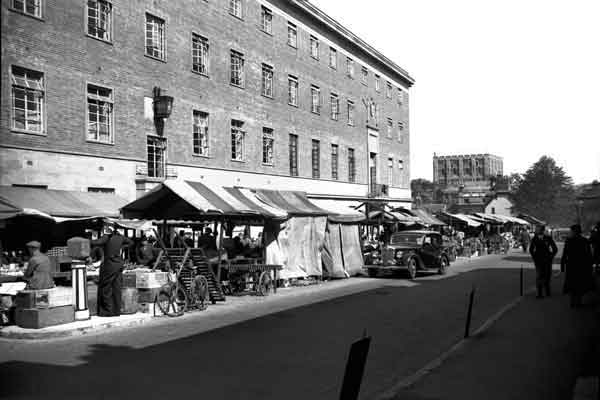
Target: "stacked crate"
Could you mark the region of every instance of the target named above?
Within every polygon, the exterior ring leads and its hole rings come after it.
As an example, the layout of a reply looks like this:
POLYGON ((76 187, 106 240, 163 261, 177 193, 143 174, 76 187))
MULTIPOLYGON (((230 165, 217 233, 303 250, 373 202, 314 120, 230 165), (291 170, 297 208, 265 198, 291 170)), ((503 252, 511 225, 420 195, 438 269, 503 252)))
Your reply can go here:
POLYGON ((15 300, 15 321, 18 327, 33 329, 38 329, 50 326, 68 323, 74 321, 74 311, 71 287, 55 287, 55 288, 39 290, 23 290, 17 293, 15 300))
POLYGON ((141 312, 146 312, 154 314, 154 304, 159 292, 162 287, 168 283, 168 277, 166 272, 155 271, 136 271, 123 274, 123 287, 137 288, 137 297, 141 312))

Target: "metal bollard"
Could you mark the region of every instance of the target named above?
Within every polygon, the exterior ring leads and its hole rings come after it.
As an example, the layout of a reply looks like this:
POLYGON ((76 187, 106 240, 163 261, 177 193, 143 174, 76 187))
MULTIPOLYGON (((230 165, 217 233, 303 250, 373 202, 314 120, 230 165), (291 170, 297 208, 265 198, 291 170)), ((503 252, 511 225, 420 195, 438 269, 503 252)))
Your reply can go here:
POLYGON ((520 296, 522 297, 524 294, 524 271, 523 266, 521 263, 520 274, 520 296))
POLYGON ((340 400, 357 400, 359 395, 360 388, 362 381, 365 366, 371 340, 371 336, 366 336, 366 331, 364 337, 352 344, 348 358, 340 395, 340 400))
POLYGON ((85 263, 81 261, 73 260, 71 268, 72 268, 73 303, 75 311, 75 320, 85 320, 90 319, 90 313, 88 308, 87 271, 85 263))
POLYGON ((472 311, 474 299, 475 291, 475 287, 474 285, 470 293, 469 299, 469 303, 467 317, 466 321, 464 339, 468 338, 470 334, 470 328, 472 315, 472 311))

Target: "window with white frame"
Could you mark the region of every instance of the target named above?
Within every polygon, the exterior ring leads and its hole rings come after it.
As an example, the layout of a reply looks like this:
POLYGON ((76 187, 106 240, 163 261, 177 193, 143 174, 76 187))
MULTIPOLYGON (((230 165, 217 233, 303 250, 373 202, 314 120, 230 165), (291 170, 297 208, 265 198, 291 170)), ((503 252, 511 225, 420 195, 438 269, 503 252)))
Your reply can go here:
POLYGON ((25 14, 40 18, 41 18, 41 0, 11 0, 12 8, 17 11, 21 12, 25 14))
POLYGON ((208 156, 209 154, 209 114, 204 112, 193 110, 193 154, 197 155, 208 156))
POLYGON ((338 145, 336 144, 332 144, 331 147, 331 178, 335 180, 338 180, 338 164, 339 154, 338 145))
POLYGON ((388 118, 387 121, 387 136, 388 138, 392 138, 393 124, 393 120, 390 118, 388 118))
POLYGON ((316 86, 312 85, 311 86, 311 112, 318 114, 320 113, 320 88, 316 86))
POLYGON ((166 174, 166 139, 160 137, 147 135, 147 169, 148 177, 160 178, 164 178, 166 174))
POLYGON ((367 85, 368 74, 368 70, 367 67, 362 67, 361 72, 361 83, 367 85))
POLYGON ((398 160, 398 169, 400 170, 404 170, 404 164, 403 160, 398 160))
POLYGON ((351 58, 347 57, 347 64, 346 62, 347 70, 347 74, 350 78, 354 78, 354 62, 351 58))
POLYGON ((387 179, 388 177, 388 181, 387 183, 389 187, 393 186, 393 173, 394 167, 393 162, 393 158, 388 158, 388 174, 387 179))
POLYGON ((245 132, 243 129, 244 122, 236 120, 231 120, 231 156, 232 160, 239 161, 244 161, 245 132))
POLYGON ((388 98, 392 98, 392 84, 389 82, 387 82, 386 87, 386 97, 388 98))
POLYGON ((337 67, 337 50, 332 47, 330 47, 329 58, 329 65, 331 68, 336 69, 337 67))
POLYGON ((262 163, 266 165, 273 165, 274 156, 273 151, 274 153, 274 138, 273 129, 269 128, 263 127, 262 146, 262 163))
POLYGON ((349 100, 347 102, 347 115, 348 125, 354 125, 354 112, 355 106, 353 101, 349 100))
POLYGON ((163 60, 165 59, 165 24, 164 20, 150 14, 146 13, 146 54, 153 57, 163 60))
POLYGON ((287 43, 292 47, 297 48, 297 29, 296 25, 290 22, 288 22, 288 39, 287 43))
POLYGON ((339 118, 339 98, 337 94, 333 93, 331 93, 330 98, 331 118, 332 120, 336 120, 336 122, 339 118))
POLYGON ((196 34, 192 34, 192 67, 193 71, 204 75, 208 75, 209 46, 209 42, 207 38, 201 36, 196 34))
POLYGON ((113 93, 112 89, 98 86, 89 83, 87 86, 87 140, 105 143, 114 143, 113 126, 113 93))
POLYGON ((289 156, 290 176, 298 176, 298 136, 294 134, 289 134, 289 156))
POLYGON ((230 0, 229 3, 229 13, 237 17, 238 18, 243 18, 242 5, 242 0, 230 0))
POLYGON ((381 89, 380 75, 379 77, 379 75, 375 74, 375 89, 378 93, 381 89))
POLYGON ((44 133, 44 82, 43 73, 15 66, 12 66, 11 70, 12 92, 11 90, 12 104, 12 128, 35 133, 44 133))
POLYGON ((112 28, 112 5, 110 2, 103 0, 87 0, 87 32, 90 36, 109 42, 112 40, 111 34, 112 28))
POLYGON ((318 140, 313 139, 312 142, 311 156, 312 172, 312 178, 317 179, 321 178, 320 177, 320 141, 318 140))
POLYGON ((398 124, 398 141, 402 143, 403 142, 403 138, 404 124, 402 121, 399 121, 398 124))
POLYGON ((262 95, 272 98, 273 96, 273 78, 274 74, 273 71, 273 67, 266 64, 262 64, 262 95))
POLYGON ((240 53, 232 50, 230 56, 231 60, 230 71, 230 83, 237 86, 242 87, 244 86, 244 56, 240 53))
POLYGON ((288 102, 289 104, 294 106, 298 106, 298 79, 295 77, 289 74, 288 79, 288 102))
POLYGON ((353 148, 348 148, 348 181, 352 183, 354 183, 356 179, 356 167, 355 152, 353 148))
POLYGON ((268 8, 264 6, 261 6, 261 29, 265 32, 269 34, 272 34, 272 24, 273 16, 272 11, 268 8))
POLYGON ((319 39, 311 35, 310 37, 310 41, 311 57, 317 60, 319 59, 319 39))

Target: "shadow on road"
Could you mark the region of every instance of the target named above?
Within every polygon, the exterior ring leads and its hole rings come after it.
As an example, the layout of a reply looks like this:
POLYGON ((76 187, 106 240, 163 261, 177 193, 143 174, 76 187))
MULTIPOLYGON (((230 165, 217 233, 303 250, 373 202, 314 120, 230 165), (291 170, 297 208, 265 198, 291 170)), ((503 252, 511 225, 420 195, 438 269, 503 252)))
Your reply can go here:
MULTIPOLYGON (((462 337, 468 294, 474 284, 477 288, 472 327, 476 329, 489 317, 519 294, 519 270, 480 269, 441 280, 422 281, 415 287, 384 287, 280 312, 211 331, 139 349, 107 344, 92 344, 83 358, 85 364, 74 367, 53 365, 50 358, 45 364, 14 361, 0 364, 3 382, 0 387, 0 397, 39 396, 45 398, 149 398, 187 396, 193 395, 219 399, 330 399, 338 396, 349 345, 366 330, 373 338, 361 392, 364 398, 369 398, 389 386, 399 377, 409 375, 449 348, 462 337)), ((527 270, 526 283, 530 286, 534 280, 533 271, 527 270)))

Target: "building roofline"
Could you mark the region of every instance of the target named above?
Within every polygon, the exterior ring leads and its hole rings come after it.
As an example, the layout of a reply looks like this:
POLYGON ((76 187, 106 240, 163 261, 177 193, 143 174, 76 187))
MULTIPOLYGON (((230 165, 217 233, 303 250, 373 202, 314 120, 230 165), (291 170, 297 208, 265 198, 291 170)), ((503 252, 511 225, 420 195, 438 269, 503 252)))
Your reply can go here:
POLYGON ((389 67, 394 72, 400 76, 406 83, 408 87, 412 86, 415 82, 414 78, 411 77, 408 72, 399 66, 363 40, 307 0, 290 0, 292 4, 303 10, 327 26, 331 29, 336 31, 349 41, 355 44, 373 58, 389 67))

